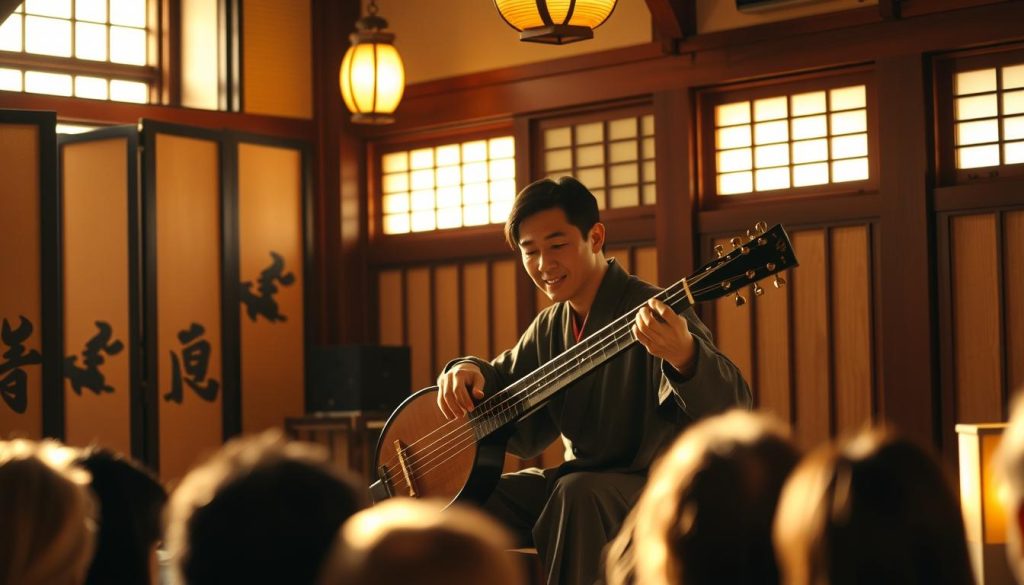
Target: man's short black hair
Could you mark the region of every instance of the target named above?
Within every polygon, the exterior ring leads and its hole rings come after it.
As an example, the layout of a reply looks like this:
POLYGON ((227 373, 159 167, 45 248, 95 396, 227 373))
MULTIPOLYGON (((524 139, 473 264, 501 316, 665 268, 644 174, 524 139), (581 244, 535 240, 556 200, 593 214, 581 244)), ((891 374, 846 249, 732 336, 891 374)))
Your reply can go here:
POLYGON ((539 212, 554 208, 562 209, 569 223, 578 228, 585 240, 590 230, 600 219, 596 198, 583 184, 573 177, 564 176, 556 180, 547 178, 536 181, 526 187, 517 195, 505 225, 505 238, 512 249, 517 249, 520 224, 526 219, 539 212))
POLYGON ((168 498, 166 491, 154 474, 137 462, 105 449, 89 448, 82 452, 76 462, 91 473, 90 486, 99 503, 99 529, 96 551, 86 579, 86 585, 113 583, 150 583, 150 550, 161 538, 161 522, 162 512, 168 498))

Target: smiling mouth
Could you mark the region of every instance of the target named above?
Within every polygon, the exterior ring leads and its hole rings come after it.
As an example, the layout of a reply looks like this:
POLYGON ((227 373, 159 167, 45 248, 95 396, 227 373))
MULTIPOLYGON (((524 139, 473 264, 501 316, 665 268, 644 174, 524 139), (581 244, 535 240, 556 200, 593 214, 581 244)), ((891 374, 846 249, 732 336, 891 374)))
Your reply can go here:
POLYGON ((558 284, 565 280, 566 276, 565 275, 552 279, 542 278, 542 280, 545 284, 549 286, 553 286, 558 284))

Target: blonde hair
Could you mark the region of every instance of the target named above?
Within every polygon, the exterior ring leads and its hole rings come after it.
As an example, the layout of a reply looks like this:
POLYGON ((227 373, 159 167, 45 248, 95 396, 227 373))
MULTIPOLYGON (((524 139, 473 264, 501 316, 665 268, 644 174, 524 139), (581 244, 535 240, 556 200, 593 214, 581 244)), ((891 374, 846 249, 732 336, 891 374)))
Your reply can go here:
POLYGON ((923 448, 884 429, 867 429, 847 440, 820 448, 799 465, 783 489, 774 528, 774 542, 783 580, 788 585, 897 585, 963 585, 973 583, 959 506, 954 492, 937 461, 923 448))
POLYGON ((94 549, 96 504, 88 487, 89 474, 73 465, 75 452, 52 441, 35 442, 19 439, 0 442, 0 563, 0 585, 78 585, 84 582, 94 549))
POLYGON ((420 585, 447 585, 451 583, 490 583, 494 585, 520 585, 524 583, 522 568, 507 550, 512 546, 512 537, 497 522, 477 509, 457 504, 445 510, 443 502, 401 498, 384 502, 355 515, 346 522, 325 567, 321 585, 371 584, 376 585, 404 585, 411 582, 420 585))
POLYGON ((797 463, 800 454, 790 440, 786 426, 771 417, 740 410, 734 410, 702 421, 687 429, 655 464, 648 483, 636 506, 609 547, 606 568, 607 581, 613 585, 637 582, 647 585, 722 583, 775 583, 777 573, 771 543, 771 527, 778 495, 787 476, 797 463))

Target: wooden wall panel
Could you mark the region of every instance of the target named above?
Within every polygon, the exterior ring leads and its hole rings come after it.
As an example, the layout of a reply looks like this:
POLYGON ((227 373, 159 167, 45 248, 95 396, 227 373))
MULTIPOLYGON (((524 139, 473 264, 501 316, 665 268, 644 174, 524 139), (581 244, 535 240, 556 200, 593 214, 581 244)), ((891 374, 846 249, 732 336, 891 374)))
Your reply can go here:
POLYGON ((42 372, 41 359, 42 345, 41 262, 40 161, 39 152, 41 139, 39 126, 32 124, 8 123, 5 119, 0 126, 0 159, 3 163, 3 178, 0 182, 0 218, 4 218, 0 241, 5 250, 0 256, 0 275, 4 276, 0 290, 0 320, 4 334, 0 341, 0 385, 3 389, 3 400, 0 404, 0 439, 12 434, 36 439, 42 436, 42 372))
POLYGON ((810 230, 791 233, 792 244, 800 264, 798 268, 792 271, 791 280, 794 310, 792 314, 793 328, 796 399, 796 436, 803 446, 811 446, 828 439, 831 433, 830 363, 829 357, 830 337, 828 317, 826 250, 825 234, 823 230, 810 230))
POLYGON ((64 357, 65 442, 75 446, 100 445, 121 453, 131 453, 131 413, 132 393, 140 390, 132 386, 131 355, 133 337, 131 321, 129 227, 129 169, 129 140, 124 137, 68 144, 61 147, 64 263, 64 357))
POLYGON ((831 316, 834 363, 833 379, 835 399, 835 433, 855 431, 872 418, 872 381, 873 377, 871 300, 870 233, 866 226, 851 226, 830 229, 831 316))
POLYGON ((241 142, 238 146, 238 226, 240 294, 243 302, 239 306, 241 401, 241 430, 247 434, 282 425, 285 417, 301 415, 304 411, 305 383, 305 294, 303 208, 303 154, 297 149, 241 142))
POLYGON ((1000 310, 997 217, 994 213, 957 216, 951 219, 952 302, 956 423, 979 423, 1003 420, 1002 368, 1000 340, 1001 319, 1000 310))
POLYGON ((460 305, 460 292, 459 281, 460 267, 456 265, 448 265, 435 267, 433 279, 434 289, 433 293, 434 303, 434 351, 435 361, 432 368, 435 378, 447 362, 456 357, 464 355, 461 345, 460 332, 462 328, 460 305))
POLYGON ((407 343, 411 349, 411 376, 413 387, 417 389, 433 385, 437 375, 433 365, 433 329, 432 310, 433 300, 430 268, 412 268, 406 272, 406 284, 405 291, 407 343))
POLYGON ((271 0, 242 0, 242 77, 244 110, 249 113, 302 118, 312 118, 313 112, 313 74, 311 34, 311 0, 294 0, 284 3, 271 0))
POLYGON ((513 260, 493 261, 491 268, 491 291, 493 296, 492 329, 492 351, 497 354, 514 345, 522 332, 518 330, 516 309, 516 270, 520 269, 517 262, 513 260))
POLYGON ((666 286, 672 283, 660 283, 659 279, 657 263, 657 249, 653 246, 642 246, 634 249, 635 264, 633 273, 643 280, 659 286, 666 286))
MULTIPOLYGON (((792 288, 788 286, 778 289, 765 282, 766 293, 753 301, 756 335, 756 378, 747 380, 751 385, 757 409, 773 414, 786 422, 793 423, 792 377, 791 362, 792 333, 790 329, 790 296, 792 288)), ((782 278, 788 281, 790 276, 788 271, 781 274, 782 278)))
POLYGON ((1024 211, 1007 212, 1004 217, 1004 244, 1003 249, 1004 261, 1005 305, 1007 382, 1009 392, 1018 392, 1024 389, 1024 211))
MULTIPOLYGON (((714 301, 715 342, 719 349, 733 361, 741 371, 743 376, 749 383, 752 374, 753 356, 751 321, 751 308, 749 303, 741 306, 736 305, 735 296, 726 296, 714 301)), ((728 239, 715 240, 714 245, 722 245, 725 249, 729 249, 728 239)), ((747 289, 738 291, 749 301, 750 293, 747 289)))
POLYGON ((154 371, 159 401, 159 466, 162 477, 168 480, 180 477, 203 453, 217 448, 222 443, 222 395, 213 385, 223 383, 221 315, 221 233, 219 147, 216 141, 159 133, 155 137, 155 219, 155 238, 156 288, 150 293, 156 302, 156 362, 154 371), (190 355, 205 362, 205 372, 197 362, 190 369, 190 355), (194 381, 206 394, 201 394, 190 383, 194 381))
POLYGON ((473 355, 491 359, 494 351, 490 346, 491 330, 491 299, 493 295, 489 285, 489 270, 487 262, 475 262, 462 266, 462 325, 464 346, 461 351, 466 355, 473 355))
POLYGON ((386 270, 379 273, 378 278, 378 308, 379 340, 381 345, 387 345, 400 346, 405 344, 404 333, 404 302, 403 275, 401 270, 386 270))

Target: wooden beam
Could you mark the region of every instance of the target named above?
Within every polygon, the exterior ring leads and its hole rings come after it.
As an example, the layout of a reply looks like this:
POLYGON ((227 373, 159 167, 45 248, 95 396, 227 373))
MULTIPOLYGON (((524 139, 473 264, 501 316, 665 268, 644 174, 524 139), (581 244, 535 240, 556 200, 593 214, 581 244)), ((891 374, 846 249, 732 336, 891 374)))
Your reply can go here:
POLYGON ((663 42, 692 36, 696 31, 695 19, 696 11, 696 0, 645 0, 651 14, 654 25, 656 38, 663 42))
POLYGON ((60 122, 74 122, 86 124, 135 124, 142 118, 157 121, 213 129, 223 129, 267 135, 279 138, 309 141, 313 135, 314 121, 279 117, 195 109, 43 95, 18 92, 0 91, 0 109, 15 109, 56 111, 60 122))
POLYGON ((896 19, 901 17, 901 0, 879 0, 879 12, 883 19, 888 20, 896 19))

